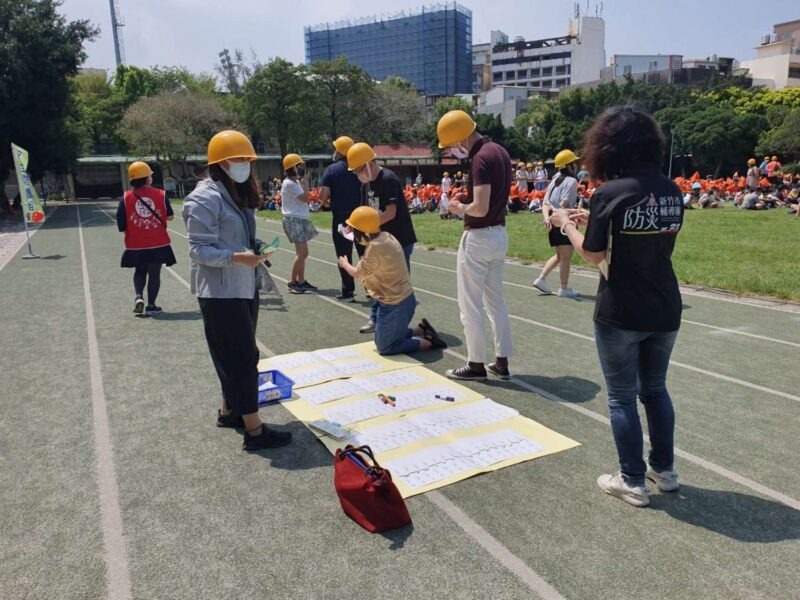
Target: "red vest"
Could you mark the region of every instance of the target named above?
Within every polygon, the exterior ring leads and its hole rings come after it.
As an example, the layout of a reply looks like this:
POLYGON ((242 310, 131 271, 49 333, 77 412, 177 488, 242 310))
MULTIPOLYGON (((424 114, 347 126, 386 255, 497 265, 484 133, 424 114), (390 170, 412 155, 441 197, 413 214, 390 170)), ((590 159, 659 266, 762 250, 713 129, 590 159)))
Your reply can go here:
POLYGON ((143 186, 125 193, 124 198, 126 217, 126 227, 124 239, 126 249, 137 250, 158 248, 169 245, 171 242, 166 229, 166 222, 167 212, 164 191, 148 186, 143 186), (149 210, 147 206, 156 212, 161 221, 149 210))

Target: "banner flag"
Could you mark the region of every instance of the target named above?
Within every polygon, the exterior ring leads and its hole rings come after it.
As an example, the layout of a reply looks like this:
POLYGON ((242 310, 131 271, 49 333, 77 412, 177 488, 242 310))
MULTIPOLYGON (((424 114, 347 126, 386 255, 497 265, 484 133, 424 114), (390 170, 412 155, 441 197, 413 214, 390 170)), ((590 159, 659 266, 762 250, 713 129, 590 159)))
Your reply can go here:
POLYGON ((28 160, 29 156, 26 150, 12 143, 11 142, 12 155, 17 176, 20 194, 23 201, 23 209, 26 223, 42 223, 45 219, 45 214, 42 209, 41 203, 34 186, 27 172, 28 160))

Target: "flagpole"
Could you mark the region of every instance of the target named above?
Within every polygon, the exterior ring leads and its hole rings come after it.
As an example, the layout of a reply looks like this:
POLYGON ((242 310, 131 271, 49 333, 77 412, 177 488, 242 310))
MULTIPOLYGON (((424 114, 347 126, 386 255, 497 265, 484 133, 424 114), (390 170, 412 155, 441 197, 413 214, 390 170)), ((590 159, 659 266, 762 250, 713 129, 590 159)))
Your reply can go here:
POLYGON ((32 250, 30 238, 30 233, 26 216, 24 209, 23 212, 23 219, 27 240, 28 253, 21 258, 26 259, 36 259, 41 258, 40 255, 34 253, 32 250))
POLYGON ((672 171, 673 156, 674 140, 674 132, 671 132, 670 156, 669 164, 668 177, 667 178, 672 179, 671 175, 672 171))

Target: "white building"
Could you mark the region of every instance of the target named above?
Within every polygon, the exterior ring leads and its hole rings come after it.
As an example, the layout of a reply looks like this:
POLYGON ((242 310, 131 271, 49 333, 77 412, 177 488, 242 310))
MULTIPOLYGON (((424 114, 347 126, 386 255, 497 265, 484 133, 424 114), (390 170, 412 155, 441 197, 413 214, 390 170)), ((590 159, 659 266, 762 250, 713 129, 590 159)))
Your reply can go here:
POLYGON ((741 62, 740 67, 747 70, 755 85, 764 85, 772 89, 780 89, 788 87, 800 87, 800 19, 774 25, 772 34, 762 36, 761 43, 756 49, 757 57, 752 60, 741 62))
POLYGON ((473 94, 479 94, 492 88, 491 69, 491 65, 492 49, 495 45, 508 43, 508 35, 501 31, 497 30, 491 31, 490 43, 474 44, 472 47, 472 90, 473 94))
POLYGON ((665 55, 661 54, 651 55, 615 55, 611 56, 610 66, 603 69, 602 81, 614 81, 629 75, 634 76, 654 72, 672 71, 680 69, 683 63, 683 57, 680 55, 665 55))
POLYGON ((569 21, 566 36, 528 41, 518 36, 513 42, 495 45, 492 49, 491 58, 492 87, 500 85, 549 89, 562 88, 574 84, 598 80, 605 65, 605 23, 602 17, 577 16, 569 21))

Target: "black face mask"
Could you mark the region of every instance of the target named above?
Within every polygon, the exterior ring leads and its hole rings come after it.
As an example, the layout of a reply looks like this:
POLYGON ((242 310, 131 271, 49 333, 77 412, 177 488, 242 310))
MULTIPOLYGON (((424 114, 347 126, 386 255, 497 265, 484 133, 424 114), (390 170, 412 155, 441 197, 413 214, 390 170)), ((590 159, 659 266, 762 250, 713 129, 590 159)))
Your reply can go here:
POLYGON ((305 174, 305 168, 300 166, 299 166, 295 168, 296 173, 298 177, 303 177, 305 174))

